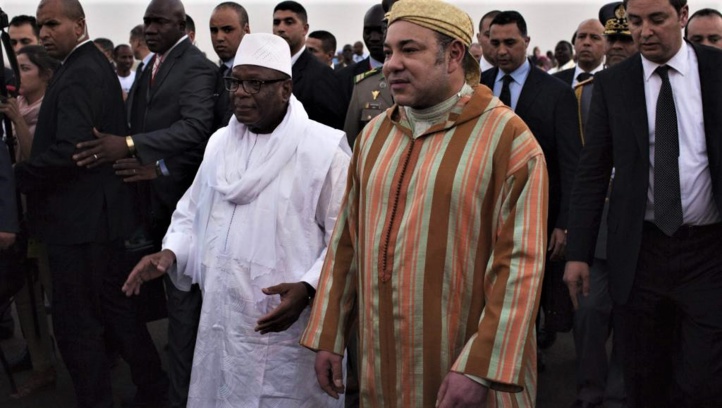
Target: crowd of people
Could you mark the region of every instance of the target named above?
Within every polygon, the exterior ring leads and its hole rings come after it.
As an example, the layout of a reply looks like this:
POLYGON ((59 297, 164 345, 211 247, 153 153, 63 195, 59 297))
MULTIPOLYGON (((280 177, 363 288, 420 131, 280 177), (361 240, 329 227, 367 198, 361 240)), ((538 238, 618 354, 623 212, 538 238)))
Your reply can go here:
MULTIPOLYGON (((537 379, 556 333, 572 331, 577 358, 574 408, 722 407, 722 295, 722 106, 722 13, 711 8, 691 13, 685 0, 629 0, 600 5, 599 15, 584 17, 571 37, 543 55, 537 46, 532 52, 525 16, 514 10, 486 12, 477 24, 460 8, 440 0, 387 0, 371 6, 363 17, 362 40, 339 51, 333 33, 309 30, 309 16, 301 3, 285 0, 273 7, 273 33, 254 33, 245 7, 231 0, 214 6, 208 25, 217 63, 194 46, 196 27, 180 0, 150 0, 141 23, 130 30, 128 45, 92 37, 79 0, 40 0, 35 16, 13 16, 8 29, 18 70, 3 71, 10 97, 0 100, 4 143, 0 147, 0 269, 0 278, 19 272, 31 278, 11 299, 0 299, 0 313, 7 317, 13 300, 33 372, 11 396, 22 399, 56 383, 55 344, 71 378, 78 407, 114 407, 111 366, 118 357, 127 362, 136 391, 123 407, 536 407, 537 379), (168 318, 165 366, 149 334, 146 322, 168 318)), ((13 336, 12 327, 0 322, 0 335, 13 336)))

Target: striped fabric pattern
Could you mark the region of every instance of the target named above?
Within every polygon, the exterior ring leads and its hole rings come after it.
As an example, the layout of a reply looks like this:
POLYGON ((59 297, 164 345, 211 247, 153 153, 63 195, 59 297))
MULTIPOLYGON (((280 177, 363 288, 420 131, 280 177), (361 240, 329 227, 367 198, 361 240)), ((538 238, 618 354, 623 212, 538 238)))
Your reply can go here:
POLYGON ((536 389, 536 349, 534 327, 545 256, 548 182, 543 152, 524 123, 483 86, 475 86, 473 94, 462 97, 444 121, 414 139, 403 110, 395 106, 369 123, 358 139, 349 172, 345 202, 339 215, 315 298, 312 316, 300 343, 310 348, 343 354, 347 333, 355 318, 359 318, 359 361, 362 407, 434 407, 441 382, 450 369, 491 381, 490 406, 533 406, 536 389))

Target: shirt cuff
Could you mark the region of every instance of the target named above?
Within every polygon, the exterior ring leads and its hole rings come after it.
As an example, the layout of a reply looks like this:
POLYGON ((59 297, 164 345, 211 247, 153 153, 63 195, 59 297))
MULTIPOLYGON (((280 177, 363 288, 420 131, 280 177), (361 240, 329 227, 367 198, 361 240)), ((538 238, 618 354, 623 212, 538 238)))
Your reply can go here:
POLYGON ((166 165, 163 159, 156 161, 156 164, 158 168, 163 176, 169 176, 170 174, 170 172, 166 165))
POLYGON ((490 388, 491 388, 491 382, 483 378, 468 374, 463 374, 463 375, 472 380, 480 384, 485 387, 490 388))

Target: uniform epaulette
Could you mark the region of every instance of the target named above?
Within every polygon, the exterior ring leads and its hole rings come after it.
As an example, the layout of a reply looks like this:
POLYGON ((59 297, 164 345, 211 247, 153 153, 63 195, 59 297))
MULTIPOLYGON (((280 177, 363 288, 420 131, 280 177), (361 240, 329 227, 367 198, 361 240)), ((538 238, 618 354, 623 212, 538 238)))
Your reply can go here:
POLYGON ((357 75, 354 78, 354 84, 356 84, 360 82, 369 77, 381 72, 381 67, 376 68, 357 75))
POLYGON ((590 77, 590 78, 580 82, 574 86, 574 88, 581 87, 582 87, 588 84, 593 83, 594 79, 594 77, 590 77))

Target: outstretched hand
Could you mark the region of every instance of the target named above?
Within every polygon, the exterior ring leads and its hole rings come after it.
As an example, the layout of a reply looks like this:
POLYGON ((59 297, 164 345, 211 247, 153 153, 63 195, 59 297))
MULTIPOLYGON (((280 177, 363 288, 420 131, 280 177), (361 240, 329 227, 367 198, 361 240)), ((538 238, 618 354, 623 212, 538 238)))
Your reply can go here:
POLYGON ((75 147, 80 151, 72 156, 78 166, 92 168, 104 163, 113 162, 122 158, 127 157, 130 153, 124 137, 100 132, 93 127, 93 132, 96 140, 87 141, 79 143, 75 147))
POLYGON ((309 303, 309 295, 306 286, 300 281, 295 283, 282 283, 262 290, 265 295, 280 295, 281 299, 279 306, 269 313, 263 316, 257 321, 257 325, 254 330, 263 334, 270 332, 279 332, 284 331, 290 327, 297 320, 301 313, 309 303))
POLYGON ((137 265, 132 270, 122 288, 126 296, 130 296, 139 294, 141 285, 145 282, 161 276, 166 273, 168 269, 175 261, 177 256, 170 250, 166 249, 159 252, 143 257, 137 265))

